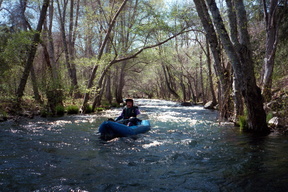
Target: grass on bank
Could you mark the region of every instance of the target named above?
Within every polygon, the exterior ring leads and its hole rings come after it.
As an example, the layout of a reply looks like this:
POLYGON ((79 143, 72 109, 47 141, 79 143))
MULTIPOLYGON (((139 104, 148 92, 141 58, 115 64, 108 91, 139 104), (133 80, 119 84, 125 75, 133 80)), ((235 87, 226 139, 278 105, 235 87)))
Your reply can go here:
MULTIPOLYGON (((40 104, 34 101, 36 100, 31 96, 24 96, 22 99, 23 101, 19 107, 15 107, 16 105, 16 98, 11 96, 12 97, 4 96, 0 96, 0 118, 2 119, 6 119, 10 116, 20 115, 26 113, 30 113, 34 115, 39 115, 43 117, 46 117, 53 116, 52 112, 48 109, 46 100, 44 100, 44 104, 40 104)), ((60 105, 56 106, 55 109, 55 115, 58 116, 62 116, 66 114, 70 115, 73 114, 79 114, 80 112, 80 107, 82 104, 83 100, 81 99, 67 99, 62 102, 64 106, 60 105)), ((109 102, 104 101, 102 105, 98 107, 95 108, 93 112, 92 108, 92 104, 87 104, 87 108, 85 113, 87 114, 95 112, 99 112, 103 111, 112 107, 120 107, 120 105, 115 103, 111 104, 109 104, 109 102)))
MULTIPOLYGON (((247 112, 245 109, 244 114, 245 115, 239 116, 238 121, 239 127, 240 125, 240 130, 242 130, 243 131, 248 129, 248 120, 247 122, 248 116, 247 112)), ((270 119, 274 118, 273 117, 273 115, 271 112, 267 114, 266 118, 266 122, 268 123, 270 119)))

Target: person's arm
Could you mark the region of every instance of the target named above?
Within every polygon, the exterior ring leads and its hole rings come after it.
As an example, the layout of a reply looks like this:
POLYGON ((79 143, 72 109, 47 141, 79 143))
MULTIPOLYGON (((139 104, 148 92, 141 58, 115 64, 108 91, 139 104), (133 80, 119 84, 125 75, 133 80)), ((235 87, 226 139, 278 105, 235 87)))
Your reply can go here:
POLYGON ((136 116, 140 114, 140 111, 137 107, 136 110, 136 116))
POLYGON ((114 120, 117 121, 118 121, 124 118, 124 115, 123 110, 120 115, 121 116, 119 116, 114 120))

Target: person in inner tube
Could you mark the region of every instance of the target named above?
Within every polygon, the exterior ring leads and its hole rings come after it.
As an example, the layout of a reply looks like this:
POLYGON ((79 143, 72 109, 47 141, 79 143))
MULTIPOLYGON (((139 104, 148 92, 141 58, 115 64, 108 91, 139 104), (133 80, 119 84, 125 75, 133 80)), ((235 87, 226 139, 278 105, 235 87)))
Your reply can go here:
POLYGON ((115 119, 115 121, 119 121, 123 119, 123 123, 128 125, 129 126, 133 125, 137 125, 138 120, 139 121, 136 117, 140 114, 140 111, 137 106, 134 106, 134 102, 133 99, 125 99, 126 105, 120 115, 120 116, 115 119))

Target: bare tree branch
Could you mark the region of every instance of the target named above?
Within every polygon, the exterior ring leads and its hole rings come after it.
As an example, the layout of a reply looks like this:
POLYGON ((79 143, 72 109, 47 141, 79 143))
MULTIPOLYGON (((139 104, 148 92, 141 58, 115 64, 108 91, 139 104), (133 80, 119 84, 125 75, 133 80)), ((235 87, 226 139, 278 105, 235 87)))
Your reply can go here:
POLYGON ((152 45, 146 46, 142 48, 132 55, 130 55, 130 56, 117 59, 111 61, 110 64, 111 65, 115 63, 121 62, 127 60, 134 58, 135 58, 141 53, 145 50, 148 49, 160 46, 160 45, 164 44, 174 38, 184 33, 186 33, 192 31, 196 31, 193 29, 189 29, 191 30, 183 30, 180 32, 160 42, 156 44, 152 45))

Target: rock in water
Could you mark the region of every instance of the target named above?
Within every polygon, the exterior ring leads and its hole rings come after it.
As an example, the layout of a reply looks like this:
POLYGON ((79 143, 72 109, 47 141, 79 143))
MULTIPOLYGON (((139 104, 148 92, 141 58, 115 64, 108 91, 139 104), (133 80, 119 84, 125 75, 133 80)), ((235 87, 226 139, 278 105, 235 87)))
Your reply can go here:
POLYGON ((205 110, 206 109, 214 109, 213 101, 210 101, 208 102, 204 105, 205 110))
POLYGON ((278 117, 274 117, 272 118, 268 121, 268 125, 274 128, 276 128, 283 127, 283 123, 281 119, 278 117))

